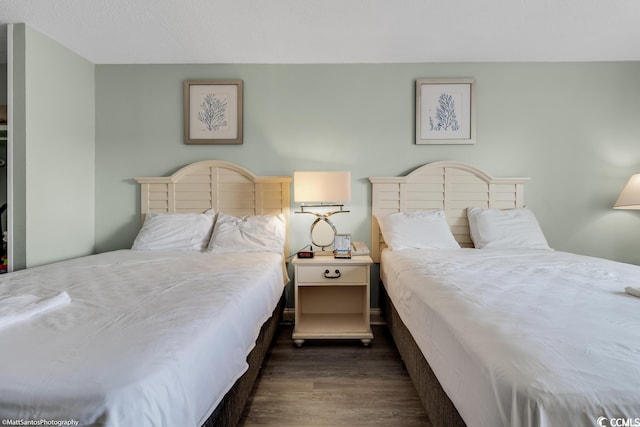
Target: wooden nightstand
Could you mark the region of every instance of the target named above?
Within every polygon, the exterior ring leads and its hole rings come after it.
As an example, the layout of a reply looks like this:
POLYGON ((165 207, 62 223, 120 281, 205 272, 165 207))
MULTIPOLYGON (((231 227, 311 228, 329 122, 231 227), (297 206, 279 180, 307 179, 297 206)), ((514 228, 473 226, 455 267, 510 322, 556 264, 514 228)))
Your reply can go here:
POLYGON ((295 326, 291 337, 299 348, 306 339, 360 339, 366 347, 373 338, 370 323, 370 266, 373 260, 368 256, 355 256, 350 259, 335 259, 331 256, 317 256, 310 259, 293 258, 295 277, 295 326))

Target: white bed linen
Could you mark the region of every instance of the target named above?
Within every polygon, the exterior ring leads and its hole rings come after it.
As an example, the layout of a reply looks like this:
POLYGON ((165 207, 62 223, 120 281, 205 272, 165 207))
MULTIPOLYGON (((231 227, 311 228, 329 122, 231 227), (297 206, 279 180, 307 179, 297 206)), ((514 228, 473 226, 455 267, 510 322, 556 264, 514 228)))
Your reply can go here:
POLYGON ((274 253, 220 254, 177 252, 142 252, 122 250, 49 265, 9 274, 0 279, 0 299, 20 294, 32 294, 47 298, 64 290, 71 296, 71 303, 27 321, 0 329, 0 419, 27 420, 77 420, 83 425, 130 426, 198 426, 205 421, 224 395, 247 369, 246 356, 254 346, 261 326, 271 315, 283 291, 282 256, 274 253))
POLYGON ((640 267, 601 259, 548 250, 501 250, 456 249, 450 250, 383 251, 381 275, 392 301, 436 375, 468 426, 598 426, 598 417, 619 418, 633 426, 640 425, 640 300, 625 293, 625 286, 640 286, 640 267))

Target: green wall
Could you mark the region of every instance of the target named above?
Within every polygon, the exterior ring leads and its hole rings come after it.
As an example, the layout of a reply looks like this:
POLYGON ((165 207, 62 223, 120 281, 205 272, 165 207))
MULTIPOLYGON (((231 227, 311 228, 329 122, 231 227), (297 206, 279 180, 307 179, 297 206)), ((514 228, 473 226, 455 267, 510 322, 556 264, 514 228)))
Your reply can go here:
MULTIPOLYGON (((630 174, 640 171, 640 78, 640 62, 621 63, 473 63, 337 65, 97 65, 96 70, 96 247, 98 251, 129 247, 139 227, 138 189, 132 177, 165 175, 190 162, 205 159, 219 159, 236 162, 261 175, 290 174, 295 170, 316 169, 351 170, 353 179, 351 214, 334 216, 339 232, 351 232, 356 240, 369 240, 370 191, 367 176, 399 176, 426 162, 446 159, 467 162, 495 176, 530 176, 526 191, 527 205, 535 211, 553 248, 640 264, 637 242, 640 237, 640 217, 637 212, 613 211, 611 207, 630 174), (477 85, 477 144, 473 146, 419 146, 414 144, 414 92, 415 78, 474 77, 477 85), (182 143, 182 82, 186 79, 242 79, 244 81, 244 146, 187 146, 182 143)), ((292 250, 307 244, 309 217, 292 215, 292 250)))
POLYGON ((93 253, 95 240, 95 65, 26 25, 12 25, 14 46, 13 73, 14 114, 13 133, 12 183, 14 196, 13 210, 14 222, 12 243, 14 247, 13 268, 18 269, 93 253))

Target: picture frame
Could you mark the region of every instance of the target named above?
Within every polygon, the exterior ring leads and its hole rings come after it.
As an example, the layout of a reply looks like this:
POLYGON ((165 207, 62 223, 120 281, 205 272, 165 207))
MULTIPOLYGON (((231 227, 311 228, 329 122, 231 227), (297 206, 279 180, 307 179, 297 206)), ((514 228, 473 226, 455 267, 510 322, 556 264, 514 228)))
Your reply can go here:
POLYGON ((415 144, 476 144, 476 112, 475 103, 476 99, 475 80, 470 78, 461 78, 457 79, 416 79, 416 123, 415 144))
POLYGON ((243 80, 185 80, 183 89, 184 95, 184 144, 243 144, 243 80))

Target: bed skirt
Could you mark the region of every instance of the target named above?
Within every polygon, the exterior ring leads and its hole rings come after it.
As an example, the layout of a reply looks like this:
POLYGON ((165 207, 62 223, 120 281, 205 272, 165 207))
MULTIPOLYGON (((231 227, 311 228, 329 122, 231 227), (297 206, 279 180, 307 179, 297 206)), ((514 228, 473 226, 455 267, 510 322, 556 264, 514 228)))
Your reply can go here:
POLYGON ((423 404, 431 423, 435 427, 461 427, 466 426, 455 407, 441 386, 434 373, 405 325, 400 318, 381 281, 380 284, 380 302, 386 322, 407 371, 423 404))
POLYGON ((217 427, 221 426, 230 427, 235 427, 241 418, 245 406, 249 398, 265 357, 281 322, 285 303, 284 293, 272 315, 263 325, 261 329, 254 348, 247 357, 248 369, 236 382, 203 425, 203 427, 217 427))

